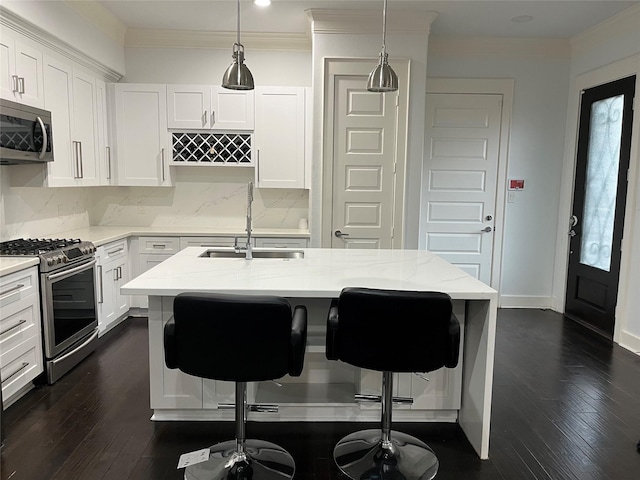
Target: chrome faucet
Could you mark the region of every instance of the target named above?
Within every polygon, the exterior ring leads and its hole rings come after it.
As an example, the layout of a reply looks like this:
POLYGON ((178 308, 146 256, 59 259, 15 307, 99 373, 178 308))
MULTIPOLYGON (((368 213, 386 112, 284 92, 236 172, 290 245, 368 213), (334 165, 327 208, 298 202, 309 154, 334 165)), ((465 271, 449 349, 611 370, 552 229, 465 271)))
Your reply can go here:
POLYGON ((246 231, 247 233, 247 242, 245 247, 240 247, 238 244, 238 240, 236 236, 235 241, 234 248, 237 254, 241 252, 241 251, 245 251, 246 255, 246 260, 252 260, 252 251, 253 247, 252 242, 252 213, 253 191, 253 182, 249 182, 248 186, 247 199, 246 231))

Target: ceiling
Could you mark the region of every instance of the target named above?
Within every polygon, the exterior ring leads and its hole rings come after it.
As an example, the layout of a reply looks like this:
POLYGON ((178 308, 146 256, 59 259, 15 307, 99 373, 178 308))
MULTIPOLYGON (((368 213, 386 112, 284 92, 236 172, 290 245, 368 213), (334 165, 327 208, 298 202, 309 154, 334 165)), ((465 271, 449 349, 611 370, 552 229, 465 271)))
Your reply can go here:
MULTIPOLYGON (((388 19, 394 14, 394 10, 438 11, 438 16, 431 28, 432 35, 569 38, 599 23, 640 2, 636 1, 602 0, 566 0, 562 1, 530 0, 491 1, 483 0, 388 0, 388 19), (520 16, 532 16, 531 21, 522 23, 511 20, 520 16)), ((129 28, 186 30, 226 32, 235 31, 237 3, 233 0, 99 0, 98 2, 129 28)), ((308 31, 308 20, 305 9, 358 9, 381 10, 383 2, 379 0, 346 0, 342 1, 294 0, 273 0, 270 7, 256 7, 251 0, 241 0, 241 30, 245 32, 266 33, 304 33, 308 31)))

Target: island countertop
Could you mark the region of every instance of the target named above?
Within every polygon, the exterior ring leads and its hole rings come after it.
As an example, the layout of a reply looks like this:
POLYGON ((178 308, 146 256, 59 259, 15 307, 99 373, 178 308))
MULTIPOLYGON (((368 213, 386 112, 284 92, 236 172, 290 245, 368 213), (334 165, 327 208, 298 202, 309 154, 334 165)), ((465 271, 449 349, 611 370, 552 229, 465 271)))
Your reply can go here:
MULTIPOLYGON (((385 250, 304 248, 304 259, 275 259, 255 258, 249 261, 242 258, 203 258, 199 256, 207 251, 207 247, 188 247, 124 285, 121 290, 124 294, 159 296, 174 296, 185 291, 254 294, 270 294, 288 297, 323 298, 337 297, 344 287, 353 286, 386 289, 436 291, 446 292, 454 299, 497 300, 497 292, 434 254, 423 250, 385 250)), ((262 250, 256 247, 255 252, 262 250)))

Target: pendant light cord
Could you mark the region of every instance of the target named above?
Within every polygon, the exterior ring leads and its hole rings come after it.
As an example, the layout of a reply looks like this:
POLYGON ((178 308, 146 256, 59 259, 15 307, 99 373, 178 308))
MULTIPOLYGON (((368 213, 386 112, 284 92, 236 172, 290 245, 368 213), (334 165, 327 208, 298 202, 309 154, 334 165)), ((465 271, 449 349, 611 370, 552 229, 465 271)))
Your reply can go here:
POLYGON ((387 4, 387 0, 384 0, 383 9, 383 40, 382 51, 383 57, 386 52, 386 18, 387 4))
POLYGON ((237 44, 240 45, 240 0, 237 0, 237 44))

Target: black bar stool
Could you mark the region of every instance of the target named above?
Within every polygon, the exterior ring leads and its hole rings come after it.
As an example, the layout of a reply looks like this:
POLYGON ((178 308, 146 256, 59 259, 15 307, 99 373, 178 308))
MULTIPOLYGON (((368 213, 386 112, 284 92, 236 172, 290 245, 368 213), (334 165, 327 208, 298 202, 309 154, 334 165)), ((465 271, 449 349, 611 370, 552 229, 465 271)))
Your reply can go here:
POLYGON ((287 375, 298 376, 302 373, 307 331, 307 315, 305 306, 297 306, 292 314, 289 302, 281 297, 185 293, 177 296, 174 301, 174 317, 164 327, 165 362, 168 368, 177 368, 190 375, 211 379, 236 382, 235 411, 236 439, 211 446, 209 460, 186 468, 185 480, 261 480, 292 479, 295 472, 295 462, 289 453, 278 445, 264 441, 246 439, 245 433, 247 413, 246 382, 274 380, 287 375))
POLYGON ((350 478, 356 480, 425 480, 434 478, 438 470, 438 460, 431 448, 415 437, 392 430, 393 372, 430 372, 445 366, 453 369, 458 363, 460 336, 460 324, 453 314, 450 296, 437 292, 418 292, 354 288, 345 288, 331 306, 327 324, 326 355, 329 360, 340 360, 358 367, 383 372, 381 401, 382 405, 381 428, 355 432, 341 439, 334 449, 334 459, 340 470, 350 478))

